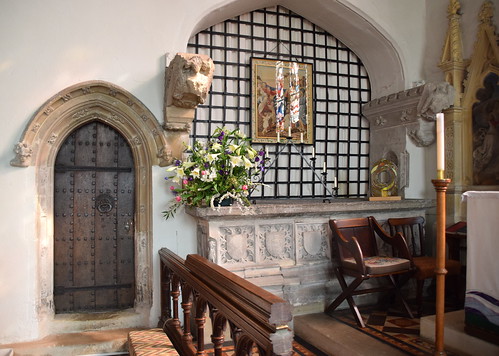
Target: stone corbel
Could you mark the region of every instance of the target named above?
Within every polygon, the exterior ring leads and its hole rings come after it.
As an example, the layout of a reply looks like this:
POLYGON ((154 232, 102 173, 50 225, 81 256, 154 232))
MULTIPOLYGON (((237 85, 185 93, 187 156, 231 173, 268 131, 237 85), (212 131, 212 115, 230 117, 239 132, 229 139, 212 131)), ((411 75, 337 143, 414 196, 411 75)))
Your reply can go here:
POLYGON ((435 114, 453 105, 455 93, 455 89, 447 82, 440 82, 438 83, 429 83, 370 101, 363 108, 363 114, 371 123, 371 129, 375 130, 382 129, 387 129, 402 126, 406 127, 406 133, 413 143, 419 147, 427 147, 435 141, 434 128, 434 124, 435 114))
POLYGON ((189 141, 189 135, 197 106, 205 102, 213 79, 214 67, 213 61, 209 56, 200 54, 177 53, 166 69, 165 86, 164 117, 164 128, 167 134, 167 140, 172 152, 173 157, 180 158, 182 154, 184 147, 189 141))
POLYGON ((19 142, 15 145, 14 149, 14 153, 16 154, 15 158, 11 160, 10 164, 13 166, 18 167, 27 167, 30 165, 32 154, 33 156, 33 149, 27 143, 21 142, 19 142))

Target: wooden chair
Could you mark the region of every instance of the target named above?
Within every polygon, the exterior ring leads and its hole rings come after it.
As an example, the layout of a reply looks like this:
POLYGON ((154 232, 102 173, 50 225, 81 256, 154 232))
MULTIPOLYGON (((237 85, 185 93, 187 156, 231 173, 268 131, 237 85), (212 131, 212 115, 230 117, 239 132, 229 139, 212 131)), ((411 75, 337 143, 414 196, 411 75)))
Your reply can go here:
POLYGON ((326 308, 325 312, 330 315, 346 298, 358 326, 362 328, 365 326, 357 306, 352 296, 383 291, 394 288, 408 314, 412 318, 412 314, 400 291, 400 287, 407 281, 413 271, 411 256, 405 241, 401 235, 389 236, 373 217, 338 220, 330 220, 329 224, 332 231, 332 254, 338 264, 334 269, 343 292, 326 308), (390 283, 388 287, 357 289, 364 280, 386 276, 390 283), (379 256, 378 252, 376 236, 380 237, 383 241, 392 246, 398 253, 398 257, 379 256), (345 280, 344 275, 355 278, 348 286, 345 280), (404 278, 399 278, 397 284, 393 276, 405 274, 404 278))
MULTIPOLYGON (((416 297, 417 309, 417 315, 421 317, 422 308, 424 280, 435 277, 436 258, 429 256, 425 253, 425 219, 419 215, 418 217, 398 218, 391 218, 387 220, 391 234, 400 233, 405 238, 410 251, 416 271, 412 277, 416 279, 417 287, 416 297)), ((456 276, 456 281, 460 277, 461 265, 459 261, 453 260, 446 260, 446 268, 448 272, 447 276, 456 276)), ((459 293, 459 287, 456 292, 459 293)))

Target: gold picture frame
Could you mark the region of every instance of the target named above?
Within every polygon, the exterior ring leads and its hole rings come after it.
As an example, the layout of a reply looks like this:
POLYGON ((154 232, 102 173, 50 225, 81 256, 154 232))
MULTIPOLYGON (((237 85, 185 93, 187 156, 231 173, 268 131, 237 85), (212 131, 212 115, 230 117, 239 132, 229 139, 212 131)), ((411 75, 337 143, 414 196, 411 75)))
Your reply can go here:
POLYGON ((313 129, 312 90, 313 86, 312 79, 312 64, 289 61, 284 61, 251 57, 251 97, 252 101, 251 108, 251 133, 252 141, 258 143, 274 143, 278 140, 282 141, 289 138, 293 143, 314 144, 313 129), (280 80, 278 85, 278 77, 280 80))

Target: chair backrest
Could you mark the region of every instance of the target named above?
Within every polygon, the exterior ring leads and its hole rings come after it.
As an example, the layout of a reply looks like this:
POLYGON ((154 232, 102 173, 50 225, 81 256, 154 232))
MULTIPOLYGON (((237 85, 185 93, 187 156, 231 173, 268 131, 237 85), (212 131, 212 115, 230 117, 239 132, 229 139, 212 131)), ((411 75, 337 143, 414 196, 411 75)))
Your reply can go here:
POLYGON ((356 237, 362 251, 364 257, 375 256, 379 253, 378 252, 374 230, 371 221, 371 217, 364 218, 356 218, 337 220, 330 220, 329 222, 333 235, 333 239, 338 255, 337 257, 341 260, 346 258, 353 257, 350 252, 339 244, 337 239, 344 237, 347 238, 354 236, 356 237))
POLYGON ((425 254, 425 229, 424 227, 425 223, 425 219, 420 216, 415 217, 401 218, 390 218, 387 220, 390 230, 390 234, 394 235, 395 233, 400 232, 404 237, 408 246, 410 252, 413 257, 424 256, 425 254))

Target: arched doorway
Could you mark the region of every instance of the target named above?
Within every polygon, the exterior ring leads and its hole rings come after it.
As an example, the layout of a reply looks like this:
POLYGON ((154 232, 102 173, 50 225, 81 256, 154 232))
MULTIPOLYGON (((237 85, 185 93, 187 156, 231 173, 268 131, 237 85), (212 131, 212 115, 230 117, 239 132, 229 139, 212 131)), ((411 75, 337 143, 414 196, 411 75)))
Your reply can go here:
POLYGON ((98 329, 113 327, 130 327, 147 325, 152 304, 152 167, 170 165, 170 156, 165 133, 152 113, 135 97, 124 89, 103 81, 88 81, 69 87, 56 94, 41 107, 26 127, 20 141, 16 146, 16 155, 11 162, 12 166, 23 167, 33 166, 36 171, 36 240, 38 244, 37 277, 39 289, 38 297, 35 301, 40 322, 40 335, 72 332, 87 327, 98 329), (134 223, 128 227, 133 233, 134 272, 133 309, 115 313, 109 313, 106 318, 93 319, 87 322, 89 313, 79 311, 76 318, 72 312, 55 316, 55 311, 54 250, 55 238, 54 225, 55 213, 58 208, 54 206, 56 159, 65 141, 77 130, 94 121, 105 125, 121 135, 129 146, 134 168, 134 201, 133 205, 134 223))
POLYGON ((134 260, 134 208, 135 180, 133 156, 129 145, 123 136, 111 127, 99 121, 93 121, 78 128, 71 133, 60 146, 54 166, 54 300, 56 313, 81 312, 91 312, 126 309, 133 307, 135 295, 134 260))

